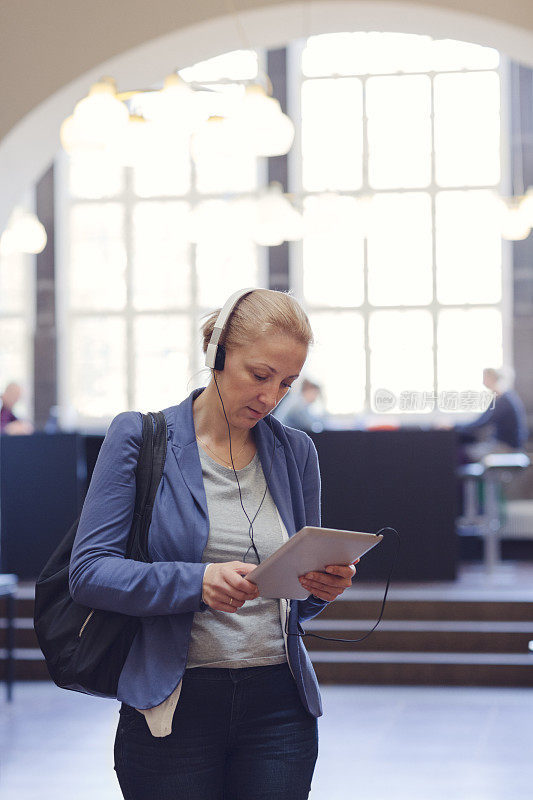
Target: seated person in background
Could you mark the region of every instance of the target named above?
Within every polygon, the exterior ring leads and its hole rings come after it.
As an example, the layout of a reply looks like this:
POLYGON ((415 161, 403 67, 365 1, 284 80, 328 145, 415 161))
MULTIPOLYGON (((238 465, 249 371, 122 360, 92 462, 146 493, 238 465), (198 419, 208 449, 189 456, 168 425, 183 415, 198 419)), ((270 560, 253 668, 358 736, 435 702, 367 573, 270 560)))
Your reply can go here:
POLYGON ((33 433, 33 425, 27 421, 18 419, 12 409, 22 395, 22 389, 18 383, 10 382, 6 387, 1 397, 2 404, 0 410, 0 432, 11 435, 28 434, 33 433))
POLYGON ((308 433, 321 431, 324 426, 324 414, 317 408, 316 403, 321 394, 321 389, 319 385, 307 379, 303 379, 299 393, 294 397, 289 397, 286 402, 274 415, 284 424, 291 427, 299 429, 308 433))
POLYGON ((518 394, 511 388, 503 390, 503 372, 493 368, 484 368, 483 373, 483 382, 486 387, 495 394, 495 398, 483 414, 470 423, 454 425, 454 429, 458 432, 467 461, 475 461, 490 453, 500 453, 513 452, 522 449, 528 438, 527 418, 524 406, 518 394), (480 434, 485 434, 484 438, 480 441, 480 434))

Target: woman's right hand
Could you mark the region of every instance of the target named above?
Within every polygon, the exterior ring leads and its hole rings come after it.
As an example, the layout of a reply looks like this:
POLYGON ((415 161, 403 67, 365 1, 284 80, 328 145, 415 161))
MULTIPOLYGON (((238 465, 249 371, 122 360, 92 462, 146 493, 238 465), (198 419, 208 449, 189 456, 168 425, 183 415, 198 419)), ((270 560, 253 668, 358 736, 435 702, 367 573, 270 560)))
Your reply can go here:
POLYGON ((236 561, 217 563, 210 563, 204 572, 202 588, 202 599, 207 605, 216 610, 234 613, 248 600, 252 600, 259 596, 259 591, 257 586, 249 581, 243 576, 253 571, 257 565, 236 561))

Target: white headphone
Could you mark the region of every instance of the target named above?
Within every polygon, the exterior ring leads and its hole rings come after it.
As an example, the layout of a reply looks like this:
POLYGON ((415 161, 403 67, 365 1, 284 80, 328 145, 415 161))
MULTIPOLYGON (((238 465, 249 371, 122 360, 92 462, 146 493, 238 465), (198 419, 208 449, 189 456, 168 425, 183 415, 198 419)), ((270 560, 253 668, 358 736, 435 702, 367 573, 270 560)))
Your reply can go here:
POLYGON ((206 352, 205 363, 207 367, 221 371, 224 369, 225 357, 225 346, 218 343, 230 315, 238 301, 244 296, 254 291, 254 288, 246 288, 248 289, 239 290, 231 295, 222 308, 215 322, 214 328, 206 352))

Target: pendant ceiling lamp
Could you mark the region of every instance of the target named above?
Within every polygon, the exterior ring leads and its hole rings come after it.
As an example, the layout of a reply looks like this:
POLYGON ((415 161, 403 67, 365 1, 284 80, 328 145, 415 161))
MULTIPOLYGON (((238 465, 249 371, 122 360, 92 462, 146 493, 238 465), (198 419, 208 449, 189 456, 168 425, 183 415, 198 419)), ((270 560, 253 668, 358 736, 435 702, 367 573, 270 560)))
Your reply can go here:
POLYGON ((161 90, 142 93, 142 114, 160 128, 182 137, 188 136, 195 131, 206 120, 208 116, 198 101, 200 91, 194 89, 180 77, 176 71, 166 76, 161 90))
POLYGON ((251 236, 257 244, 265 246, 276 246, 285 241, 293 241, 303 238, 303 221, 301 216, 283 193, 281 185, 274 181, 258 198, 255 205, 255 216, 251 228, 251 236))
POLYGON ((286 154, 292 145, 295 131, 293 123, 287 115, 282 112, 279 101, 269 95, 261 85, 255 83, 246 87, 243 98, 232 118, 233 124, 242 131, 249 143, 249 147, 257 156, 272 157, 286 154))
POLYGON ((113 78, 106 77, 91 86, 88 96, 77 103, 71 116, 64 121, 60 130, 60 137, 63 148, 70 154, 82 151, 104 151, 115 141, 125 135, 126 129, 128 125, 129 113, 126 106, 117 95, 116 84, 113 78))
MULTIPOLYGON (((245 87, 242 98, 233 108, 222 113, 212 109, 206 113, 206 104, 200 101, 212 90, 204 86, 191 86, 176 71, 166 77, 162 89, 119 91, 113 78, 105 76, 91 86, 88 96, 78 102, 72 114, 62 124, 60 134, 62 146, 71 155, 94 152, 111 155, 125 165, 135 162, 135 153, 142 153, 151 148, 155 152, 166 149, 165 145, 174 136, 194 139, 189 145, 194 160, 206 151, 226 153, 230 149, 228 143, 233 138, 233 150, 245 150, 258 157, 271 157, 288 153, 294 138, 294 125, 288 116, 284 114, 277 99, 271 96, 273 89, 269 76, 263 73, 268 89, 256 82, 245 87), (126 104, 131 99, 131 108, 126 104)), ((253 50, 241 23, 233 0, 225 0, 246 49, 253 50)))
POLYGON ((162 89, 134 89, 118 93, 114 78, 105 77, 92 85, 87 96, 77 103, 71 116, 64 120, 60 130, 61 143, 66 152, 73 156, 88 153, 99 153, 110 156, 122 164, 134 164, 135 152, 142 154, 148 150, 157 151, 172 139, 188 138, 208 116, 196 100, 196 92, 174 72, 166 77, 162 89), (132 112, 125 104, 131 100, 132 112))
POLYGON ((518 241, 523 240, 529 236, 533 220, 528 213, 528 206, 524 205, 524 201, 522 197, 516 197, 508 198, 498 197, 499 210, 500 230, 502 238, 511 241, 518 241))
POLYGON ((242 129, 235 125, 231 118, 214 115, 209 117, 196 133, 191 136, 190 145, 190 153, 195 162, 211 158, 220 159, 233 158, 237 153, 250 150, 249 141, 242 129))
POLYGON ((20 207, 15 207, 11 215, 7 226, 0 238, 0 254, 7 256, 17 253, 37 254, 43 251, 47 242, 47 235, 44 227, 35 214, 20 207))

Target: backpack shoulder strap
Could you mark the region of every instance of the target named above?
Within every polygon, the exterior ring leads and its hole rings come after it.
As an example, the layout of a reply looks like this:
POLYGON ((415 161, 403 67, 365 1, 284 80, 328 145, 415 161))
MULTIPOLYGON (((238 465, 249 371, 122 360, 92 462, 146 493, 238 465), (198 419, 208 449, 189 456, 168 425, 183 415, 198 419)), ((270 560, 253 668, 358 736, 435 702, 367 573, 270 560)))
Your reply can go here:
POLYGON ((139 451, 136 474, 136 497, 133 521, 127 549, 126 557, 149 562, 147 547, 147 535, 151 520, 153 506, 155 498, 163 472, 166 457, 167 429, 166 419, 162 411, 142 415, 143 426, 142 433, 142 442, 139 451))
POLYGON ((152 462, 152 479, 150 489, 147 500, 146 510, 150 509, 150 514, 162 476, 166 459, 167 441, 167 425, 165 416, 163 412, 150 412, 150 416, 153 420, 153 439, 152 462))

